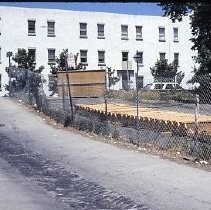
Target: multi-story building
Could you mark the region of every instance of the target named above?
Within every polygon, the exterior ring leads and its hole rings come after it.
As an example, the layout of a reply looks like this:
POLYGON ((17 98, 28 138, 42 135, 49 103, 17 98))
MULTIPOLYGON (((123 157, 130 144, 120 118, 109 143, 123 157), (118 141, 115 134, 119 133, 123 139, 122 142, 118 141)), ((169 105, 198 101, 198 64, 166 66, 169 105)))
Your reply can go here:
POLYGON ((166 58, 170 62, 177 59, 179 63, 179 71, 185 72, 185 77, 182 84, 185 87, 187 79, 190 79, 194 64, 192 57, 194 53, 191 49, 192 43, 189 41, 191 37, 191 32, 189 22, 189 17, 185 17, 182 22, 172 22, 168 17, 132 15, 97 12, 74 11, 70 11, 51 9, 39 9, 8 7, 1 6, 0 9, 0 63, 1 95, 5 94, 4 84, 8 84, 8 76, 5 70, 9 63, 6 54, 9 51, 13 52, 13 56, 17 52, 19 48, 24 48, 34 55, 37 67, 43 65, 45 68, 43 73, 47 80, 50 69, 50 64, 54 62, 56 56, 65 49, 74 54, 79 53, 79 62, 86 66, 86 69, 94 70, 109 67, 116 70, 115 75, 119 77, 120 81, 112 88, 117 89, 124 89, 128 83, 127 80, 129 79, 130 88, 135 88, 136 68, 136 64, 133 58, 137 50, 141 52, 142 59, 139 65, 138 84, 141 86, 154 81, 150 69, 158 59, 166 58))

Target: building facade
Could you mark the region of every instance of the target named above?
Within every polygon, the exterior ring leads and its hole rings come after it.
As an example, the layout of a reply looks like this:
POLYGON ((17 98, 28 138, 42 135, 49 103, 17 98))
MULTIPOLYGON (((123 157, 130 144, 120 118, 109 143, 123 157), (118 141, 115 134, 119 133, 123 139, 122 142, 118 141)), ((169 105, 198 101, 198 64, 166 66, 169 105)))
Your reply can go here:
MULTIPOLYGON (((136 77, 137 67, 133 57, 138 50, 142 57, 141 62, 138 68, 138 76, 139 86, 141 87, 154 81, 150 69, 158 59, 167 58, 169 63, 177 59, 179 63, 179 71, 185 72, 185 78, 183 79, 182 86, 186 87, 186 81, 191 78, 194 65, 192 57, 196 54, 191 49, 192 43, 189 41, 191 37, 191 31, 189 21, 189 17, 185 17, 182 22, 177 22, 173 23, 168 17, 132 15, 96 12, 72 11, 49 9, 39 9, 8 7, 1 6, 0 9, 0 70, 1 88, 0 95, 5 95, 5 90, 4 85, 8 83, 8 76, 4 69, 10 64, 6 53, 10 51, 14 54, 21 48, 25 48, 27 51, 35 56, 36 67, 43 65, 45 68, 43 72, 45 78, 47 79, 50 72, 50 65, 63 49, 68 49, 69 53, 75 54, 79 53, 79 61, 90 70, 95 70, 104 69, 109 66, 116 70, 114 74, 120 78, 120 81, 110 88, 117 89, 125 89, 129 85, 132 89, 136 87, 135 79, 136 77)), ((46 83, 46 92, 48 88, 46 83)))

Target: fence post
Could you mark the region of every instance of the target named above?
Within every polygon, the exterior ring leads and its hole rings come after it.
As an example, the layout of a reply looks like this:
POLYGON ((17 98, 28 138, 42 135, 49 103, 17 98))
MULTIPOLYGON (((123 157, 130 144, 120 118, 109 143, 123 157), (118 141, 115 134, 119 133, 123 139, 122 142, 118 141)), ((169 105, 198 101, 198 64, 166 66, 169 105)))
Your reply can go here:
POLYGON ((196 93, 195 109, 195 121, 194 136, 193 136, 190 150, 190 154, 193 155, 198 153, 198 151, 196 150, 198 150, 197 146, 198 144, 197 139, 198 141, 199 125, 199 95, 197 94, 196 93))
POLYGON ((105 110, 105 114, 106 128, 106 134, 108 131, 108 110, 107 95, 107 73, 105 68, 105 91, 104 96, 105 110))
POLYGON ((195 140, 197 140, 199 131, 199 96, 200 95, 196 94, 196 100, 195 115, 195 131, 194 136, 195 134, 195 140))
POLYGON ((65 56, 65 64, 66 76, 68 87, 69 96, 71 111, 71 118, 73 124, 74 118, 73 105, 71 92, 70 85, 69 77, 67 63, 67 56, 65 56))
POLYGON ((63 111, 65 111, 65 98, 64 87, 64 83, 62 79, 62 93, 63 107, 63 111))

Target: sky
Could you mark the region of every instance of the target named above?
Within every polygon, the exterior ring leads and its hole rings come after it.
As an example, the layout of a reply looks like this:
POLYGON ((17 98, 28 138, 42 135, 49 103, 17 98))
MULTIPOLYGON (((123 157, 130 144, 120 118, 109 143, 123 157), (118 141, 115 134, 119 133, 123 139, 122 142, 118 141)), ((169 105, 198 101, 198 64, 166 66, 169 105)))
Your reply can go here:
POLYGON ((55 3, 51 2, 0 2, 0 6, 13 6, 17 7, 38 8, 59 9, 68 10, 87 11, 106 12, 137 15, 145 15, 162 16, 164 12, 162 10, 156 3, 104 3, 88 3, 90 2, 82 3, 68 3, 62 2, 64 3, 58 2, 55 3))

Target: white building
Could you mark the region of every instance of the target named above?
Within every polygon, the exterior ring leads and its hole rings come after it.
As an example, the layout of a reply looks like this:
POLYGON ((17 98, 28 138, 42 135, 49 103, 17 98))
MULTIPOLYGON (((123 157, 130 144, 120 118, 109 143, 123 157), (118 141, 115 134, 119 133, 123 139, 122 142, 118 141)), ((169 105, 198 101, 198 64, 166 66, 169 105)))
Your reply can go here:
POLYGON ((6 54, 9 50, 15 54, 19 48, 24 48, 35 54, 37 67, 43 65, 45 68, 43 72, 46 78, 50 71, 49 64, 53 62, 55 57, 64 49, 68 49, 73 54, 79 53, 79 61, 86 65, 86 69, 96 69, 105 68, 106 66, 111 67, 117 71, 114 73, 120 77, 120 81, 115 85, 114 89, 123 89, 129 72, 130 82, 131 88, 135 88, 136 64, 133 58, 137 50, 142 52, 142 62, 139 66, 139 73, 138 75, 141 86, 154 81, 150 69, 160 57, 165 57, 170 63, 175 59, 179 59, 179 71, 185 72, 185 77, 182 84, 184 87, 186 82, 191 76, 190 72, 193 71, 194 63, 192 59, 194 52, 190 50, 192 43, 188 40, 192 37, 189 22, 189 17, 185 17, 182 22, 178 22, 173 23, 168 17, 117 14, 98 12, 70 11, 51 9, 34 9, 28 8, 6 7, 1 6, 0 9, 0 53, 1 95, 5 94, 4 84, 8 84, 8 77, 5 68, 9 62, 6 54))

